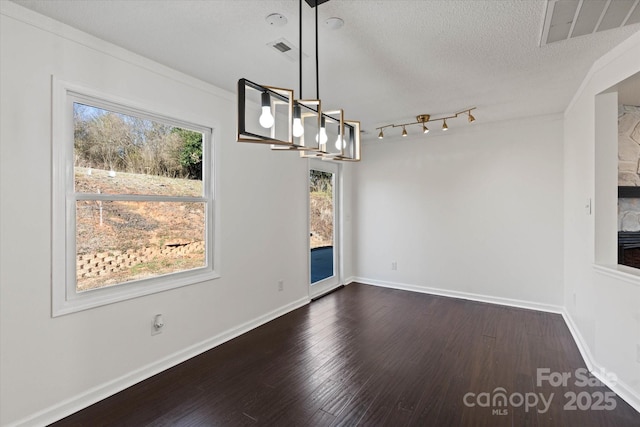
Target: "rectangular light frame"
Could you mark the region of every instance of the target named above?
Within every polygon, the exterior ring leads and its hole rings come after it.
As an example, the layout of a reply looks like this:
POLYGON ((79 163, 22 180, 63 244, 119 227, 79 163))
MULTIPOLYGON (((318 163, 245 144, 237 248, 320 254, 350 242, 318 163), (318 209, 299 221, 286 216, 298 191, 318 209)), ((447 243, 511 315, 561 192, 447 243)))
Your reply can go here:
MULTIPOLYGON (((335 158, 337 160, 344 161, 357 162, 361 160, 360 126, 360 121, 344 120, 345 129, 345 133, 348 134, 349 138, 345 147, 341 151, 341 155, 335 158), (347 127, 351 127, 352 129, 351 133, 346 132, 347 127), (351 151, 352 149, 352 154, 346 155, 345 151, 351 151)), ((343 133, 343 139, 345 136, 343 133)))
MULTIPOLYGON (((323 116, 325 119, 325 130, 327 122, 338 124, 338 134, 342 137, 344 133, 344 114, 342 109, 323 112, 319 116, 320 122, 323 116)), ((301 152, 300 156, 304 158, 315 158, 330 159, 338 155, 337 152, 333 154, 327 151, 326 146, 332 142, 328 141, 324 144, 324 148, 321 143, 316 151, 301 152)), ((320 129, 319 125, 318 129, 320 129)))
POLYGON ((244 78, 238 79, 238 100, 237 104, 238 108, 237 125, 237 142, 244 142, 271 144, 281 146, 294 146, 292 130, 293 102, 294 97, 293 90, 284 88, 260 85, 244 78), (270 135, 267 136, 251 132, 247 129, 247 90, 254 90, 269 95, 272 110, 275 110, 277 106, 286 106, 286 115, 287 139, 278 139, 276 136, 276 128, 278 124, 282 125, 283 120, 276 110, 274 116, 274 124, 270 129, 270 135))
MULTIPOLYGON (((321 100, 294 100, 294 109, 297 102, 301 109, 301 119, 303 127, 305 126, 305 122, 313 124, 315 129, 319 130, 321 121, 321 100)), ((305 133, 300 137, 293 136, 293 144, 290 146, 276 145, 272 145, 270 149, 277 151, 283 151, 287 150, 320 152, 319 143, 315 141, 315 136, 310 138, 309 136, 309 132, 305 130, 305 133), (306 135, 307 140, 304 139, 306 135)))

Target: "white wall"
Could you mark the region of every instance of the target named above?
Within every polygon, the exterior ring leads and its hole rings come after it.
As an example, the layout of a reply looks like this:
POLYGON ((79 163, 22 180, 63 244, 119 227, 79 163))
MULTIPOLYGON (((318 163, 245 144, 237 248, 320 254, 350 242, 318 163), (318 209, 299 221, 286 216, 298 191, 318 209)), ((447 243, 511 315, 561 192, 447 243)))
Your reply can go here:
POLYGON ((562 115, 556 115, 497 123, 481 123, 480 111, 478 121, 469 126, 463 119, 458 124, 451 123, 447 135, 433 129, 430 134, 404 138, 389 135, 381 142, 366 145, 366 160, 355 167, 354 178, 356 223, 354 227, 356 276, 361 281, 409 289, 482 299, 558 310, 563 301, 562 284, 562 208, 562 115), (397 270, 392 272, 391 261, 397 261, 397 270))
POLYGON ((354 280, 354 270, 353 266, 354 252, 353 239, 354 211, 354 195, 355 191, 353 179, 353 171, 360 163, 345 162, 341 165, 342 183, 342 198, 340 208, 342 217, 341 221, 342 227, 341 231, 342 235, 342 256, 343 260, 342 269, 342 279, 343 283, 348 284, 354 280))
POLYGON ((615 261, 617 178, 617 135, 609 129, 616 116, 617 103, 610 93, 599 95, 623 80, 640 71, 640 33, 636 33, 596 62, 565 113, 565 218, 564 223, 565 245, 565 297, 568 319, 577 332, 576 337, 590 364, 597 371, 605 370, 614 374, 619 378, 613 389, 640 411, 640 277, 636 270, 617 267, 615 261), (589 198, 593 200, 594 214, 590 216, 584 207, 589 198))
POLYGON ((3 0, 0 27, 1 58, 0 191, 0 426, 20 421, 40 425, 67 414, 271 318, 308 301, 307 229, 307 162, 293 153, 272 153, 267 146, 235 143, 235 96, 28 11, 3 0), (51 318, 51 75, 153 107, 159 112, 214 128, 214 137, 217 148, 218 190, 220 205, 221 279, 59 317, 51 318), (163 313, 166 324, 163 334, 150 336, 150 323, 154 313, 163 313), (277 292, 277 280, 284 280, 284 292, 277 292))

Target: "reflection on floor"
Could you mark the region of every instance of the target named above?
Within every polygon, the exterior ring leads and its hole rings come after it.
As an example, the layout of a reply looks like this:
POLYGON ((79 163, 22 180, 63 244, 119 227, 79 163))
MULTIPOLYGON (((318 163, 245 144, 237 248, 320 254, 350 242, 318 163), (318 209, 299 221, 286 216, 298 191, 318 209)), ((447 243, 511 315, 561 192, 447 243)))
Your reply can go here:
POLYGON ((311 282, 312 284, 332 276, 333 274, 333 246, 326 246, 311 249, 311 282))

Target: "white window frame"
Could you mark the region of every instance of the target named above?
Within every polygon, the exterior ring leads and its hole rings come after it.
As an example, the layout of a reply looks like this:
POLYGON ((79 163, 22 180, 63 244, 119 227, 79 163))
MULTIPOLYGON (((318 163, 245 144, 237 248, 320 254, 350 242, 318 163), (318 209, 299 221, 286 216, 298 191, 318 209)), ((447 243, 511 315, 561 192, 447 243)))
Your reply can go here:
MULTIPOLYGON (((215 279, 219 277, 217 249, 214 233, 216 207, 215 202, 214 146, 212 128, 196 124, 163 114, 154 112, 151 108, 53 78, 52 135, 52 317, 58 316, 215 279), (155 121, 203 133, 203 197, 176 197, 134 196, 135 200, 146 201, 171 201, 204 202, 206 206, 205 213, 205 267, 188 270, 131 281, 80 292, 76 291, 76 200, 86 199, 84 194, 74 192, 74 137, 73 106, 74 102, 155 121)), ((105 196, 112 200, 132 200, 130 195, 105 196)), ((92 200, 97 195, 91 195, 92 200)))

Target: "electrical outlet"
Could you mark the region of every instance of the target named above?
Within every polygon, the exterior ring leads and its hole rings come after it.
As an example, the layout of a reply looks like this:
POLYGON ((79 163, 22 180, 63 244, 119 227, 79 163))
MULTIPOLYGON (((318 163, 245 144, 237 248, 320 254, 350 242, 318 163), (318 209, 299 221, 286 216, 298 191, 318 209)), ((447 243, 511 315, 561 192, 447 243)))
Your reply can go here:
POLYGON ((395 271, 397 270, 397 261, 392 261, 391 265, 391 269, 395 271))
POLYGON ((283 291, 284 287, 284 282, 283 280, 279 280, 278 283, 278 291, 283 291))
POLYGON ((151 325, 151 336, 156 335, 161 334, 165 325, 164 320, 162 314, 156 314, 152 320, 151 325))

